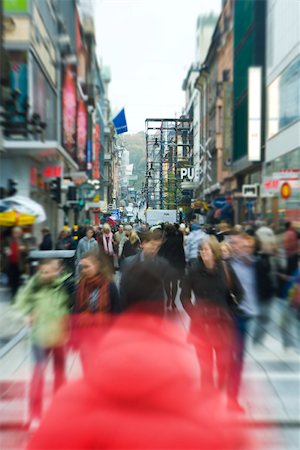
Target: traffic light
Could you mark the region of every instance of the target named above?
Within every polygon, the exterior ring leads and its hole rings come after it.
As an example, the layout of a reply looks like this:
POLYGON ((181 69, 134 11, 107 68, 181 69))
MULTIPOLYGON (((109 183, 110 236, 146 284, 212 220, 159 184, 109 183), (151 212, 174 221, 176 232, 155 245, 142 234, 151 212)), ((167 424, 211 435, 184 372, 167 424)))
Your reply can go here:
POLYGON ((67 200, 71 202, 77 201, 77 187, 75 186, 69 186, 68 189, 67 196, 67 200))
POLYGON ((49 186, 50 190, 50 197, 55 201, 60 204, 61 202, 61 179, 59 176, 51 181, 49 186))
POLYGON ((16 194, 17 192, 17 190, 18 182, 12 179, 8 179, 7 185, 8 184, 7 192, 8 196, 12 196, 16 194))

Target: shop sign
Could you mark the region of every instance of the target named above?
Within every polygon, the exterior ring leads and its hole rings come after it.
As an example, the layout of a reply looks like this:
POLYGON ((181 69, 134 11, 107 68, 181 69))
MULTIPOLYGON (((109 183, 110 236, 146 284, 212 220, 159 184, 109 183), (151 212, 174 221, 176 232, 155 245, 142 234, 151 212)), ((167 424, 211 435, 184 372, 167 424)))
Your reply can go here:
POLYGON ((101 140, 101 129, 99 123, 96 123, 94 133, 94 154, 93 163, 94 161, 93 168, 93 179, 99 180, 100 178, 100 160, 101 140))
POLYGON ((66 69, 62 95, 63 111, 63 140, 64 146, 68 152, 73 158, 74 155, 75 147, 76 125, 76 87, 75 83, 70 66, 67 66, 66 69))
POLYGON ((256 184, 252 184, 254 185, 243 185, 242 187, 242 191, 243 197, 251 197, 256 198, 258 195, 258 185, 256 184))
POLYGON ((292 190, 290 184, 288 182, 284 182, 281 187, 280 192, 281 196, 283 199, 287 199, 291 196, 292 192, 292 190))
POLYGON ((188 178, 191 182, 194 179, 195 175, 195 168, 191 167, 187 168, 181 168, 180 171, 180 176, 181 180, 185 180, 183 179, 188 178))
POLYGON ((80 168, 84 168, 86 161, 86 153, 87 131, 87 115, 86 108, 85 104, 81 98, 78 103, 77 116, 77 158, 78 164, 80 168))
POLYGON ((280 180, 296 180, 300 179, 300 169, 283 169, 278 172, 273 172, 273 179, 280 180))
POLYGON ((48 165, 50 166, 45 166, 42 173, 44 181, 46 179, 57 178, 57 177, 61 178, 63 173, 63 169, 61 165, 48 165))

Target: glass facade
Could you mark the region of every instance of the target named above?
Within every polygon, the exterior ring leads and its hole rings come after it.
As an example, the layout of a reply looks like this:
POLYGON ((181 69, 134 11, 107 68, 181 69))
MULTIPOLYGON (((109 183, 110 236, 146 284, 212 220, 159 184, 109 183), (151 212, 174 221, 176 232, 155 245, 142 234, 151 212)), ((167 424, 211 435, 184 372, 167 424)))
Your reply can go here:
MULTIPOLYGON (((295 172, 295 179, 291 179, 281 180, 278 186, 278 192, 274 194, 272 198, 266 198, 266 217, 275 221, 276 221, 276 214, 278 222, 291 221, 300 221, 300 177, 299 172, 295 172), (288 182, 291 188, 291 196, 287 199, 283 199, 280 193, 280 189, 281 185, 284 181, 288 182), (274 201, 276 204, 276 211, 274 211, 274 201)), ((289 171, 298 170, 300 169, 300 147, 299 147, 281 156, 266 164, 264 173, 267 178, 274 179, 274 175, 285 170, 289 171)), ((290 177, 289 173, 288 177, 290 177)))
POLYGON ((270 138, 286 127, 300 120, 300 55, 292 61, 292 62, 268 87, 268 100, 267 123, 267 138, 270 138))
POLYGON ((33 58, 32 62, 33 84, 34 88, 33 95, 33 112, 38 113, 40 116, 42 121, 47 124, 45 135, 46 139, 51 140, 55 140, 57 137, 57 125, 56 102, 57 99, 54 91, 47 80, 40 67, 36 60, 33 58))

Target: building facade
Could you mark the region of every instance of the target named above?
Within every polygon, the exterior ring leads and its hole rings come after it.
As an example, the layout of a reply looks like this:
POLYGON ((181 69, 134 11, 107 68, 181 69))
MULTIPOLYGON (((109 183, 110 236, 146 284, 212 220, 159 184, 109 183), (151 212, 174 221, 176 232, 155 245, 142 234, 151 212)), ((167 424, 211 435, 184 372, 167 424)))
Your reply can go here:
POLYGON ((265 162, 263 172, 262 194, 265 202, 265 213, 267 218, 272 218, 275 223, 279 223, 288 220, 300 222, 300 96, 300 35, 299 31, 300 15, 300 3, 295 0, 291 0, 287 8, 286 2, 279 0, 267 0, 267 22, 266 83, 267 104, 266 123, 266 143, 265 162), (290 191, 286 199, 282 190, 283 183, 289 184, 290 191))

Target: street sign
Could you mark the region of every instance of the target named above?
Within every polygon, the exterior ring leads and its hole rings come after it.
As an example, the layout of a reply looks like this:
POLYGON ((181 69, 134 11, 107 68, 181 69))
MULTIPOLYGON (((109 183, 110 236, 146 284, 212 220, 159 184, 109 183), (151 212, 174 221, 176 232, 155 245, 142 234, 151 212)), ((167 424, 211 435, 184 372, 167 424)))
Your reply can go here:
POLYGON ((251 197, 256 198, 258 195, 258 185, 256 184, 252 184, 254 185, 243 185, 242 187, 242 191, 243 197, 251 197))

